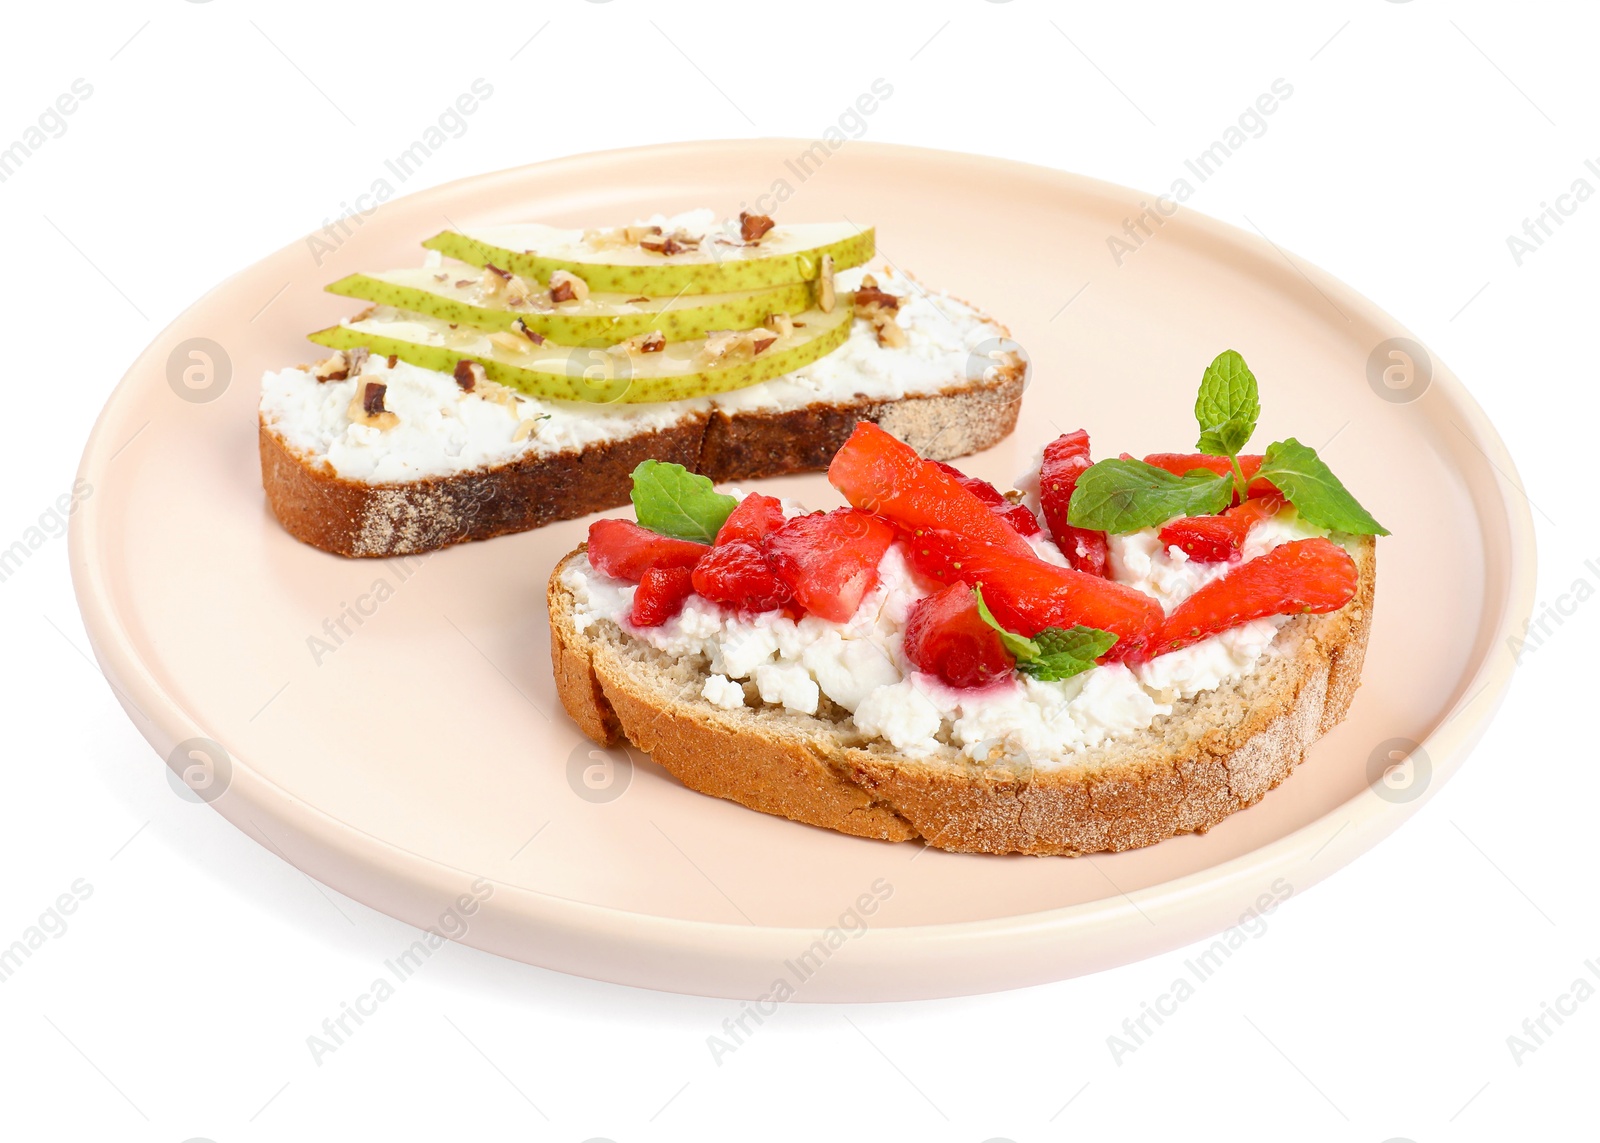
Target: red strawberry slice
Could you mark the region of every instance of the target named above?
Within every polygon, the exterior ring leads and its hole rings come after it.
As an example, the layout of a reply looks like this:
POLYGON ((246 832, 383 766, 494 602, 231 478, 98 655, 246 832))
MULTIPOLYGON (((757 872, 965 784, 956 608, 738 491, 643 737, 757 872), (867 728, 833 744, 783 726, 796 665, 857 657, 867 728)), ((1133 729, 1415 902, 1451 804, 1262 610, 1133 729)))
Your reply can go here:
POLYGON ((588 535, 588 557, 592 566, 608 576, 638 583, 646 571, 654 567, 692 568, 711 549, 708 545, 667 537, 644 528, 632 521, 617 519, 603 519, 591 524, 588 535))
POLYGON ((679 613, 693 590, 691 569, 682 567, 655 567, 644 572, 634 596, 630 618, 633 625, 641 627, 659 626, 679 613))
POLYGON ((918 600, 910 610, 904 632, 904 649, 909 660, 920 670, 935 675, 956 688, 982 686, 1008 673, 1014 664, 1012 656, 1005 650, 998 634, 979 614, 973 591, 963 583, 956 583, 936 593, 918 600))
POLYGON ((1212 562, 1230 560, 1239 553, 1250 531, 1256 524, 1277 514, 1285 504, 1281 496, 1272 495, 1252 498, 1218 515, 1183 518, 1166 525, 1159 533, 1163 546, 1177 546, 1193 560, 1200 562, 1212 562))
POLYGON ((944 583, 982 584, 985 600, 998 621, 1009 630, 1030 637, 1047 626, 1068 627, 1081 624, 1113 632, 1119 639, 1105 658, 1109 661, 1147 657, 1147 648, 1159 635, 1164 614, 1158 600, 1136 589, 1096 575, 1048 563, 1030 554, 1023 557, 967 543, 964 537, 938 528, 918 531, 906 541, 911 565, 919 574, 944 583))
POLYGON ((934 527, 952 530, 974 543, 988 545, 1023 556, 1032 555, 1032 549, 1013 527, 995 515, 977 496, 932 462, 922 460, 914 450, 872 423, 860 422, 831 462, 829 479, 855 507, 882 515, 906 531, 934 527))
POLYGON ((735 540, 711 548, 692 571, 693 590, 706 599, 748 612, 760 612, 777 609, 789 599, 790 591, 777 575, 760 547, 747 541, 735 540))
POLYGON ((782 526, 786 519, 779 498, 752 492, 744 498, 729 515, 716 535, 714 543, 719 544, 740 540, 758 544, 764 536, 782 526))
POLYGON ((1163 625, 1156 653, 1177 650, 1254 619, 1280 614, 1327 613, 1343 607, 1355 594, 1359 577, 1354 560, 1344 549, 1326 539, 1316 538, 1288 542, 1261 556, 1238 565, 1221 578, 1205 585, 1174 609, 1163 625))
POLYGON ((1087 573, 1104 577, 1108 575, 1108 551, 1106 534, 1101 531, 1075 527, 1069 523, 1069 505, 1077 480, 1091 464, 1089 438, 1085 431, 1080 430, 1062 435, 1045 448, 1040 473, 1040 492, 1041 506, 1053 539, 1072 567, 1087 573))
POLYGON ((1002 519, 1012 526, 1022 536, 1039 535, 1042 530, 1033 512, 1025 505, 1011 502, 990 482, 966 474, 946 463, 933 461, 934 465, 941 471, 953 477, 1002 519))
POLYGON ((796 602, 812 614, 842 623, 854 615, 862 599, 878 582, 878 565, 895 534, 892 526, 870 513, 847 508, 796 517, 765 537, 764 548, 771 565, 796 602))
MULTIPOLYGON (((1181 476, 1195 469, 1206 469, 1215 473, 1232 475, 1232 469, 1228 458, 1199 454, 1158 453, 1145 456, 1144 462, 1181 476)), ((1265 457, 1257 453, 1238 456, 1242 473, 1248 482, 1247 493, 1250 498, 1278 493, 1277 488, 1265 479, 1254 479, 1265 457)))

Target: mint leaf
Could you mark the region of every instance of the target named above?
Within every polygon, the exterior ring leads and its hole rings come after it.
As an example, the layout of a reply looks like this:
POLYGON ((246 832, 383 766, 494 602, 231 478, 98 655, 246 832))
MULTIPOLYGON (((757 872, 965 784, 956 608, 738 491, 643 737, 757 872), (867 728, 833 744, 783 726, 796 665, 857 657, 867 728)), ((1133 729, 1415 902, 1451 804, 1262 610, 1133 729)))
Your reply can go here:
POLYGON ((1196 448, 1205 454, 1232 457, 1241 452, 1253 434, 1260 415, 1259 391, 1256 379, 1240 354, 1230 349, 1218 355, 1204 371, 1195 406, 1195 416, 1202 431, 1196 448))
POLYGON ((1034 638, 1043 651, 1038 658, 1016 664, 1019 671, 1041 681, 1061 681, 1087 670, 1117 642, 1117 636, 1107 631, 1081 625, 1068 629, 1046 628, 1034 638))
POLYGON ((646 459, 633 470, 631 496, 639 525, 660 534, 680 539, 708 543, 713 541, 722 524, 738 503, 734 497, 716 492, 711 480, 674 463, 646 459))
POLYGON ((1087 670, 1117 642, 1117 636, 1107 631, 1080 625, 1067 629, 1048 626, 1031 639, 1010 632, 996 620, 983 599, 980 584, 973 589, 980 617, 998 633, 1006 650, 1015 657, 1017 671, 1041 681, 1061 681, 1087 670))
POLYGON ((973 588, 979 615, 986 623, 999 633, 1002 643, 1007 651, 1019 662, 1037 657, 1041 652, 1039 645, 1033 641, 1010 632, 999 623, 990 611, 982 597, 981 583, 973 588))
POLYGON ((1080 475, 1069 504, 1068 519, 1073 526, 1113 533, 1126 533, 1157 525, 1176 517, 1217 514, 1231 503, 1234 478, 1199 468, 1181 476, 1138 460, 1112 459, 1097 462, 1080 475))
POLYGON ((1335 531, 1363 535, 1390 535, 1388 531, 1372 517, 1348 491, 1313 449, 1291 438, 1269 445, 1257 476, 1268 480, 1278 488, 1307 522, 1335 531))

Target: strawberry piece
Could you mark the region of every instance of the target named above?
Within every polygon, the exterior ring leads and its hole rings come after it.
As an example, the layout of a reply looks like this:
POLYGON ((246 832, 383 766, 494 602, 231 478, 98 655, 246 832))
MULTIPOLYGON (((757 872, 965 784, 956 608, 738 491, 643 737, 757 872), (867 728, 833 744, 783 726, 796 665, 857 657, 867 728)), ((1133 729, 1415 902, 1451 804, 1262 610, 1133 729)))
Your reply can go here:
POLYGON ((1159 534, 1163 546, 1177 546, 1193 560, 1200 562, 1228 561, 1238 554, 1254 525, 1277 514, 1285 504, 1281 496, 1272 495, 1252 498, 1217 515, 1183 518, 1166 525, 1159 534))
POLYGON ((1047 626, 1068 627, 1081 624, 1113 632, 1119 639, 1104 659, 1110 661, 1147 658, 1149 645, 1159 636, 1164 611, 1156 599, 1136 589, 1093 574, 1050 564, 1030 554, 1023 557, 966 542, 966 538, 946 530, 927 528, 908 538, 907 546, 912 567, 921 575, 945 583, 982 584, 985 600, 998 621, 1009 630, 1030 637, 1047 626))
POLYGON ((679 613, 693 590, 692 569, 681 567, 654 567, 644 572, 634 596, 630 618, 633 625, 640 627, 652 627, 659 626, 679 613))
POLYGON ((878 580, 878 565, 896 533, 888 523, 867 512, 846 508, 793 518, 764 539, 764 549, 776 573, 796 602, 813 614, 839 623, 848 620, 878 580))
POLYGON ((984 685, 1009 672, 1014 664, 1013 658, 1005 649, 998 634, 979 614, 974 593, 964 583, 956 583, 936 593, 918 600, 909 611, 904 632, 904 651, 913 665, 955 687, 975 687, 984 685))
POLYGON ((714 543, 720 545, 739 539, 758 545, 764 536, 782 526, 786 519, 779 498, 752 492, 742 500, 729 515, 717 533, 714 543))
POLYGON ((588 558, 593 567, 611 577, 638 583, 646 571, 655 567, 692 568, 711 548, 707 545, 664 536, 644 528, 632 521, 617 519, 603 519, 591 524, 588 535, 588 558))
POLYGON ((692 571, 693 590, 706 599, 750 612, 775 610, 788 600, 790 593, 758 546, 747 541, 735 540, 711 548, 692 571))
POLYGON ((1039 535, 1042 530, 1033 512, 1025 505, 1011 502, 991 483, 980 478, 969 476, 953 466, 942 462, 931 461, 939 470, 954 478, 988 507, 991 511, 1009 524, 1022 536, 1039 535))
MULTIPOLYGON (((1215 473, 1231 475, 1232 469, 1228 458, 1199 454, 1158 453, 1145 456, 1144 462, 1181 476, 1195 469, 1206 469, 1215 473)), ((1253 497, 1277 494, 1277 488, 1265 479, 1254 479, 1264 459, 1260 454, 1246 454, 1238 457, 1243 475, 1248 483, 1247 496, 1253 497)))
POLYGON ((993 513, 980 498, 932 462, 925 461, 910 447, 870 422, 860 422, 831 462, 828 473, 831 483, 857 508, 883 515, 906 531, 939 527, 959 533, 974 543, 988 545, 1023 556, 1032 556, 1032 549, 1013 527, 993 513))
POLYGON ((1175 608, 1163 625, 1156 654, 1177 650, 1254 619, 1281 614, 1321 613, 1336 611, 1354 597, 1359 577, 1355 562, 1344 549, 1326 539, 1316 538, 1288 542, 1261 556, 1238 565, 1221 578, 1208 583, 1175 608))
POLYGON ((1076 527, 1069 523, 1069 505, 1077 480, 1091 463, 1088 433, 1081 430, 1062 435, 1045 448, 1040 473, 1040 494, 1041 506, 1053 539, 1072 567, 1083 572, 1104 577, 1108 576, 1108 547, 1106 535, 1101 531, 1076 527))

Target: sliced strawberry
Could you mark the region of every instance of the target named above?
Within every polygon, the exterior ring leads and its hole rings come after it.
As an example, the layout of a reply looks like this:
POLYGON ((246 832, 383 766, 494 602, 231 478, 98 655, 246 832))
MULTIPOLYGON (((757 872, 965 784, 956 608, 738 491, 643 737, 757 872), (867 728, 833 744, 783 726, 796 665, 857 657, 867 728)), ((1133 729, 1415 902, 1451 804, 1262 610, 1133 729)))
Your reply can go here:
MULTIPOLYGON (((1232 469, 1228 458, 1200 454, 1156 453, 1143 458, 1144 462, 1181 476, 1192 470, 1203 468, 1218 474, 1232 474, 1232 469)), ((1277 488, 1265 479, 1255 479, 1255 474, 1261 466, 1264 456, 1255 454, 1238 456, 1242 473, 1248 482, 1247 493, 1250 498, 1278 493, 1277 488)))
POLYGON ((1252 498, 1218 515, 1183 518, 1166 525, 1159 534, 1163 546, 1176 546, 1194 560, 1200 562, 1212 562, 1229 560, 1239 553, 1250 531, 1256 524, 1277 514, 1285 504, 1281 496, 1271 495, 1252 498))
POLYGON ((860 422, 832 461, 828 474, 831 481, 855 507, 882 515, 906 531, 935 527, 955 531, 975 543, 986 544, 1020 555, 1032 555, 1032 549, 1013 527, 995 515, 978 497, 934 463, 922 460, 914 450, 872 423, 860 422))
POLYGON ((954 478, 988 507, 991 511, 1009 524, 1022 536, 1031 536, 1041 534, 1042 530, 1035 515, 1026 505, 1014 503, 1008 499, 991 483, 964 473, 949 464, 933 461, 936 468, 954 478))
POLYGON ((779 498, 752 492, 742 500, 729 515, 717 533, 714 543, 721 545, 737 539, 758 544, 764 536, 782 526, 786 519, 779 498))
POLYGON ((634 596, 630 619, 633 625, 641 627, 659 626, 679 613, 693 590, 691 569, 682 567, 654 567, 644 572, 634 596))
POLYGON ((836 622, 847 621, 878 580, 878 565, 895 535, 893 527, 870 513, 847 508, 792 518, 764 539, 764 548, 773 568, 796 602, 811 613, 836 622))
POLYGON ((907 546, 912 566, 920 575, 945 583, 983 584, 984 598, 995 616, 1007 629, 1029 637, 1048 626, 1068 627, 1081 624, 1116 633, 1119 640, 1105 658, 1111 660, 1146 658, 1148 646, 1159 634, 1164 612, 1156 599, 1134 588, 1092 574, 1048 563, 1030 554, 1022 557, 965 542, 966 538, 945 530, 927 529, 908 537, 907 546))
POLYGON ((1326 539, 1316 538, 1288 542, 1261 556, 1236 566, 1220 579, 1208 583, 1174 609, 1164 622, 1156 654, 1176 650, 1254 619, 1281 614, 1322 613, 1338 610, 1354 596, 1359 578, 1355 562, 1344 549, 1326 539))
POLYGON ((638 583, 646 571, 654 567, 692 568, 711 549, 708 545, 667 537, 644 528, 632 521, 617 519, 601 519, 590 526, 588 537, 588 555, 591 565, 608 576, 638 583))
POLYGON ((777 575, 760 547, 747 541, 736 540, 712 548, 693 570, 692 581, 694 591, 706 599, 749 612, 769 611, 782 606, 789 598, 790 592, 777 575))
POLYGON ((1045 448, 1040 473, 1040 494, 1041 506, 1053 539, 1073 568, 1101 577, 1108 576, 1108 550, 1106 534, 1101 531, 1075 527, 1069 523, 1068 509, 1077 480, 1091 464, 1089 438, 1085 431, 1080 430, 1062 435, 1045 448))
POLYGON ((936 593, 918 600, 909 611, 904 632, 904 649, 909 660, 920 670, 935 675, 955 687, 980 687, 1009 672, 1015 663, 1012 656, 1005 650, 997 632, 980 617, 973 591, 963 583, 956 583, 936 593))

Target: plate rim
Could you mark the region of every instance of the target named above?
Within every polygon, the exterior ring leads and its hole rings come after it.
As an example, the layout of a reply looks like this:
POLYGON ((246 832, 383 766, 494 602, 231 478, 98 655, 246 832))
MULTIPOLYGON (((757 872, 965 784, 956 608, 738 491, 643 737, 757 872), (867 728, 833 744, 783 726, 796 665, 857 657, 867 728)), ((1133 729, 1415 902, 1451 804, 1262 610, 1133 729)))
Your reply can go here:
MULTIPOLYGON (((1053 909, 972 920, 868 928, 849 944, 851 967, 797 1000, 833 1002, 969 995, 1022 987, 1140 960, 1222 930, 1226 903, 1246 901, 1277 873, 1294 868, 1296 895, 1374 847, 1425 805, 1460 768, 1508 693, 1515 667, 1493 652, 1531 616, 1536 594, 1537 546, 1531 511, 1504 488, 1518 482, 1516 464, 1481 406, 1438 355, 1432 385, 1441 386, 1469 439, 1504 476, 1493 484, 1509 536, 1504 593, 1485 598, 1499 609, 1498 621, 1455 705, 1433 725, 1420 744, 1432 768, 1428 786, 1410 802, 1388 801, 1365 789, 1298 829, 1213 866, 1136 890, 1053 909), (1114 930, 1142 916, 1163 932, 1160 940, 1137 942, 1140 952, 1078 959, 1081 963, 994 977, 921 987, 914 967, 937 944, 941 961, 961 961, 1004 940, 1051 944, 1114 930), (881 978, 898 967, 908 978, 902 987, 885 986, 881 978), (1322 855, 1321 873, 1309 869, 1309 858, 1322 855)), ((715 965, 779 962, 817 936, 818 929, 675 918, 603 905, 491 880, 497 898, 509 899, 520 923, 538 926, 540 959, 507 950, 497 928, 472 926, 458 942, 512 959, 618 983, 676 992, 753 999, 743 986, 725 990, 715 985, 715 965), (702 957, 708 970, 684 986, 610 958, 610 971, 582 971, 546 945, 568 939, 594 952, 623 934, 635 950, 702 957)), ((442 901, 478 875, 406 849, 299 800, 241 759, 231 756, 233 770, 227 795, 208 804, 243 832, 290 864, 354 899, 420 929, 427 926, 390 901, 380 905, 353 887, 379 880, 412 895, 437 892, 442 901), (270 818, 294 843, 287 848, 261 830, 251 813, 270 818)), ((146 667, 113 601, 113 588, 89 513, 74 513, 69 525, 69 558, 75 594, 94 655, 118 702, 166 765, 174 745, 207 732, 168 695, 146 667)), ((577 172, 619 160, 711 158, 731 150, 804 144, 807 140, 765 137, 677 142, 583 153, 472 175, 396 198, 416 206, 523 177, 529 170, 577 172)), ((85 445, 76 475, 94 484, 108 461, 106 435, 118 404, 132 398, 140 377, 151 373, 173 332, 237 278, 304 245, 305 235, 245 266, 205 291, 150 340, 108 396, 85 445)), ((1136 200, 1144 192, 1073 172, 1006 158, 863 140, 851 149, 982 168, 1001 180, 1018 176, 1055 182, 1071 196, 1136 200)), ((1187 207, 1186 222, 1199 236, 1262 262, 1290 255, 1268 239, 1187 207)), ((1297 254, 1291 263, 1313 286, 1401 337, 1411 331, 1357 290, 1297 254)))

